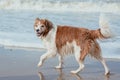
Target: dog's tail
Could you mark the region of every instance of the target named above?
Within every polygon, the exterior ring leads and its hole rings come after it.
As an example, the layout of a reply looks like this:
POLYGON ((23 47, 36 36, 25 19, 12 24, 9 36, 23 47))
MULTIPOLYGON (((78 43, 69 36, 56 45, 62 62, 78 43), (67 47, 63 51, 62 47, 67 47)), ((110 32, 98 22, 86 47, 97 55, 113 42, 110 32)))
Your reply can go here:
POLYGON ((108 38, 112 37, 112 33, 109 26, 108 20, 106 19, 105 15, 101 14, 99 18, 99 21, 100 31, 104 38, 108 38))
POLYGON ((91 36, 95 39, 102 39, 111 38, 112 36, 112 34, 109 26, 108 21, 104 15, 102 13, 99 18, 99 26, 100 28, 96 30, 91 30, 91 36))

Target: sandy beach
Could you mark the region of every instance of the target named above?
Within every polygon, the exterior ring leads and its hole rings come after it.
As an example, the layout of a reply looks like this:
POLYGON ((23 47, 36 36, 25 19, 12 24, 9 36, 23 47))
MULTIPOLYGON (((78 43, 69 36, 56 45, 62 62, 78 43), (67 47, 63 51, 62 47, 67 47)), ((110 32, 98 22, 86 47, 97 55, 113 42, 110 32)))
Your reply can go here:
POLYGON ((64 68, 62 69, 56 69, 53 67, 57 65, 57 57, 53 58, 47 60, 41 68, 39 68, 38 69, 37 64, 39 60, 39 57, 46 51, 44 50, 32 50, 14 49, 6 49, 2 47, 0 47, 0 80, 119 80, 120 78, 120 67, 119 69, 120 64, 120 60, 114 59, 106 59, 107 61, 108 67, 110 68, 111 74, 108 76, 104 76, 104 69, 102 65, 96 60, 91 59, 88 57, 85 61, 85 69, 77 75, 69 73, 71 72, 70 71, 75 69, 79 66, 78 65, 76 62, 74 57, 72 56, 65 57, 64 62, 64 68))

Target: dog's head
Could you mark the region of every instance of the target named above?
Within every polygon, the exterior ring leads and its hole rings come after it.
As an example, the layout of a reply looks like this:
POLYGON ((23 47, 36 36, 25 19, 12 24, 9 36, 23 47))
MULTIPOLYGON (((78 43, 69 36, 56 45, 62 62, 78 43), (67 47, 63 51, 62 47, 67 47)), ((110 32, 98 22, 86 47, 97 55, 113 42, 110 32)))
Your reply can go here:
POLYGON ((52 21, 51 23, 50 21, 46 19, 42 19, 36 18, 34 25, 34 29, 38 37, 45 37, 53 27, 52 21))

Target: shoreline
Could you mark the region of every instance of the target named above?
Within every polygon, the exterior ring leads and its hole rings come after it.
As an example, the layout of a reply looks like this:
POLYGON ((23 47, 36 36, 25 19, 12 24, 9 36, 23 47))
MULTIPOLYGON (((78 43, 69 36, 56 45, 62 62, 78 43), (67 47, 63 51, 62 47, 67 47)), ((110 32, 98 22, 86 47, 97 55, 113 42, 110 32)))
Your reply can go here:
POLYGON ((85 61, 85 66, 84 70, 79 73, 79 75, 74 75, 70 73, 70 71, 75 69, 79 66, 78 65, 73 57, 74 56, 69 56, 65 57, 64 62, 65 63, 63 69, 55 69, 54 66, 56 66, 58 63, 57 57, 53 58, 51 58, 46 61, 45 62, 43 66, 39 68, 38 69, 37 64, 39 61, 40 56, 45 52, 45 50, 35 51, 37 50, 31 51, 32 50, 16 49, 11 50, 9 49, 5 49, 4 47, 0 47, 0 80, 119 80, 120 74, 119 65, 120 67, 120 59, 106 59, 107 64, 110 69, 111 73, 112 74, 108 76, 110 77, 104 75, 104 69, 100 62, 99 62, 88 57, 85 61))
MULTIPOLYGON (((46 49, 45 48, 41 48, 31 47, 26 47, 14 46, 4 46, 0 45, 0 48, 3 48, 7 50, 19 50, 32 51, 46 51, 46 49)), ((103 57, 108 60, 111 60, 114 61, 112 60, 116 61, 120 61, 120 59, 118 58, 109 58, 103 57)), ((69 56, 69 55, 68 54, 68 56, 69 56)))
POLYGON ((17 50, 24 50, 33 51, 37 51, 35 50, 39 51, 43 51, 47 50, 43 48, 31 47, 27 47, 15 46, 6 46, 0 45, 0 49, 2 46, 4 49, 17 50))

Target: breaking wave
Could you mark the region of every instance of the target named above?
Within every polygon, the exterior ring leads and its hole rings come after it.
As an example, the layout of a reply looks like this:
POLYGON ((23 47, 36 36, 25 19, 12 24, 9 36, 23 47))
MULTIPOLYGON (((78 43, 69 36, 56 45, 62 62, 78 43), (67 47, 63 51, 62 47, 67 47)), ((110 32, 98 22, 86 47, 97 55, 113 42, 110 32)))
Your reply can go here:
POLYGON ((0 10, 30 10, 45 11, 57 11, 62 12, 67 11, 71 11, 76 12, 74 11, 79 12, 79 11, 90 12, 107 12, 116 13, 120 13, 120 4, 119 0, 118 1, 116 0, 94 0, 94 3, 93 0, 73 0, 75 1, 69 0, 0 0, 0 10))

